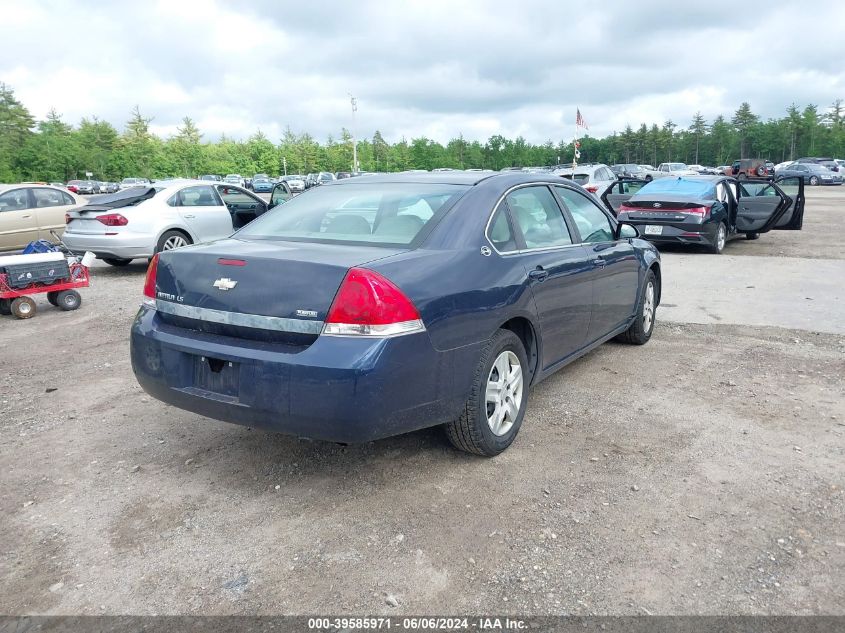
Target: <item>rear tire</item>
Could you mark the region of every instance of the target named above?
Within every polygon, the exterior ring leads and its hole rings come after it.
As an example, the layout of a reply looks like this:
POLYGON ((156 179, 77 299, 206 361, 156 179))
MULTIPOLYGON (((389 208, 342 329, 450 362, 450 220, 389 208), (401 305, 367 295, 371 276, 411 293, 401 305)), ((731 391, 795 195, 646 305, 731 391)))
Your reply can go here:
POLYGON ((727 241, 727 227, 725 223, 721 221, 717 230, 717 234, 714 238, 714 243, 709 246, 709 251, 713 254, 721 254, 723 251, 727 241))
POLYGON ((62 311, 72 311, 77 309, 80 307, 82 300, 81 296, 76 290, 66 290, 58 293, 56 297, 57 305, 62 311))
POLYGON ((132 259, 114 258, 104 258, 103 261, 111 266, 118 267, 122 267, 126 266, 131 263, 132 259))
POLYGON ((170 231, 166 231, 159 239, 156 249, 156 253, 158 253, 183 247, 192 244, 192 239, 180 231, 172 230, 170 231))
POLYGON ((746 240, 747 240, 751 241, 759 239, 760 235, 759 232, 748 232, 745 234, 746 240))
POLYGON ((812 186, 816 186, 819 185, 819 178, 816 176, 811 176, 809 180, 809 184, 812 186))
POLYGON ((619 341, 638 345, 642 345, 649 341, 653 331, 656 320, 656 313, 659 289, 654 272, 649 269, 644 283, 643 292, 637 308, 637 315, 628 330, 616 337, 619 341))
POLYGON ((14 299, 11 303, 11 313, 19 319, 26 319, 34 317, 37 311, 36 304, 32 298, 27 296, 23 296, 14 299))
POLYGON ((497 330, 482 353, 473 381, 469 398, 459 419, 445 425, 446 434, 452 444, 458 449, 482 456, 491 457, 499 454, 509 447, 514 440, 521 426, 527 405, 529 385, 529 368, 525 349, 519 337, 509 330, 497 330))

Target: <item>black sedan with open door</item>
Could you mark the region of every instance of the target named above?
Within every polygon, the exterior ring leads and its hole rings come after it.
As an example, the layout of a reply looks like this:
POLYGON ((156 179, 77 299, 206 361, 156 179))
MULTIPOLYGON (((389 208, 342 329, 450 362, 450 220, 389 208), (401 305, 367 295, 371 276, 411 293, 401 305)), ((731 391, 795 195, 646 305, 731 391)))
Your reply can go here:
POLYGON ((800 230, 803 222, 804 200, 803 182, 797 178, 783 178, 775 180, 744 180, 740 182, 727 176, 684 176, 686 177, 658 179, 647 183, 622 179, 609 187, 602 195, 602 202, 623 222, 636 225, 642 237, 656 243, 673 243, 705 246, 712 253, 720 254, 729 240, 744 236, 748 240, 757 239, 760 234, 775 229, 800 230))

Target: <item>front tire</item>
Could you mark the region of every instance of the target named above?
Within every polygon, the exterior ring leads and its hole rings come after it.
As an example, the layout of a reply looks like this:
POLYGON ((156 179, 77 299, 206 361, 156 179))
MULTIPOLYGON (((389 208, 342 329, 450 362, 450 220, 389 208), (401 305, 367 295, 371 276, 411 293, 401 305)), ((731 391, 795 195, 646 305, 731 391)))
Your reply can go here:
POLYGON ((131 263, 132 259, 114 258, 104 258, 103 261, 111 266, 118 267, 122 267, 126 266, 131 263))
POLYGON ((509 330, 497 330, 483 352, 474 377, 469 398, 459 419, 444 426, 450 441, 456 448, 474 454, 491 457, 499 454, 509 447, 514 440, 522 424, 527 404, 529 385, 529 368, 525 349, 519 337, 509 330))
POLYGON ((617 340, 631 344, 642 345, 649 341, 653 331, 656 320, 657 299, 659 290, 656 277, 653 271, 649 270, 646 276, 643 292, 638 305, 637 315, 628 330, 618 336, 617 340))
POLYGON ((812 186, 816 186, 819 185, 819 178, 816 176, 811 176, 809 180, 809 184, 812 186))
POLYGON ((170 231, 166 231, 159 239, 156 249, 156 254, 165 251, 172 250, 192 244, 192 240, 185 234, 179 231, 172 230, 170 231))
POLYGON ((713 244, 710 245, 709 249, 712 254, 721 254, 723 251, 727 241, 727 227, 724 222, 720 222, 713 244))

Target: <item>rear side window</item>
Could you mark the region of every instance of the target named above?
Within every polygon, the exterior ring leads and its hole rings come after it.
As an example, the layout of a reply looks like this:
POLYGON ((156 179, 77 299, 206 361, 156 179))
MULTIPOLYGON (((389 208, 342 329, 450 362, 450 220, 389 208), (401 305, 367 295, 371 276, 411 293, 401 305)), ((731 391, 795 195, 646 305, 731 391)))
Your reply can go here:
POLYGON ((512 214, 514 221, 522 233, 527 248, 545 248, 572 244, 571 238, 560 209, 549 189, 544 186, 520 188, 507 195, 506 200, 512 214))
POLYGON ((579 192, 562 187, 556 187, 558 193, 565 203, 577 226, 583 242, 591 243, 613 241, 613 229, 610 221, 600 208, 588 198, 579 192))
POLYGON ((346 185, 320 187, 302 196, 297 196, 279 208, 264 214, 239 233, 239 237, 247 239, 277 239, 301 241, 356 243, 379 245, 410 245, 428 224, 438 217, 441 210, 447 208, 469 188, 464 185, 413 183, 357 183, 346 185))
POLYGON ((517 247, 514 238, 506 212, 506 205, 500 205, 492 218, 487 235, 494 247, 501 253, 515 251, 517 247))
POLYGON ((32 190, 35 200, 35 207, 44 207, 61 206, 67 203, 64 198, 67 197, 57 190, 44 188, 33 188, 32 190))
POLYGON ((220 203, 211 186, 198 186, 181 189, 176 195, 181 206, 219 206, 220 203))

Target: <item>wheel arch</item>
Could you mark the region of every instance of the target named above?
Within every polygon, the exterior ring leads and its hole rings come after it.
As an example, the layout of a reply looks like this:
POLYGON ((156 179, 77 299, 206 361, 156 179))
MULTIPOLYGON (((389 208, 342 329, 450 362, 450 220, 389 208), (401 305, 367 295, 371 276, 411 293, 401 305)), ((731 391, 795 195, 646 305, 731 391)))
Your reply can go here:
POLYGON ((654 273, 657 285, 657 290, 655 304, 657 306, 659 306, 661 298, 662 292, 662 275, 661 266, 659 261, 654 261, 648 268, 654 273))
POLYGON ((537 334, 537 330, 531 320, 523 316, 517 316, 509 319, 500 325, 499 329, 509 330, 515 334, 521 341, 525 349, 529 367, 530 377, 528 384, 533 384, 534 380, 538 373, 540 354, 540 344, 537 334))

